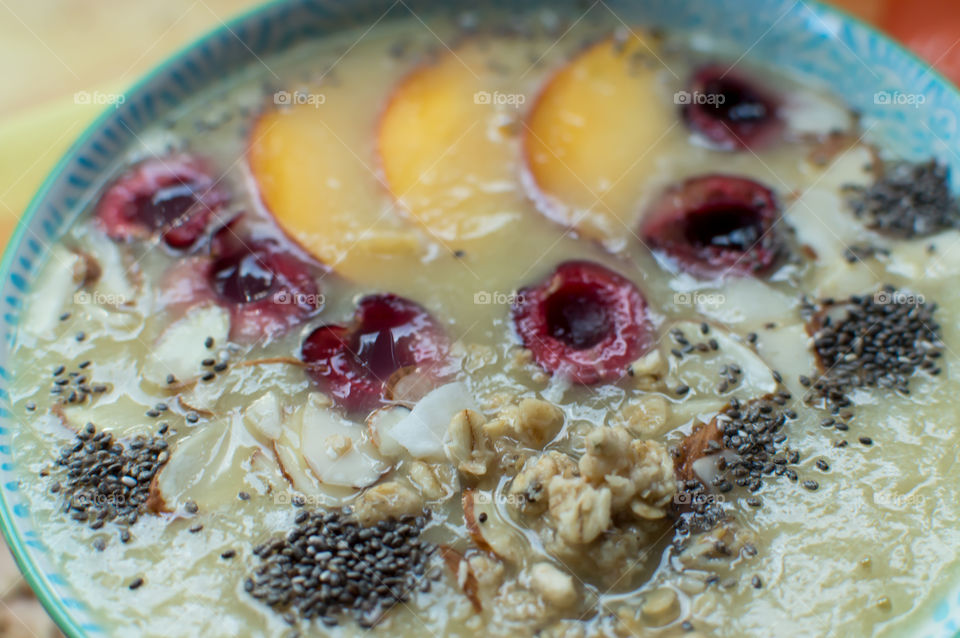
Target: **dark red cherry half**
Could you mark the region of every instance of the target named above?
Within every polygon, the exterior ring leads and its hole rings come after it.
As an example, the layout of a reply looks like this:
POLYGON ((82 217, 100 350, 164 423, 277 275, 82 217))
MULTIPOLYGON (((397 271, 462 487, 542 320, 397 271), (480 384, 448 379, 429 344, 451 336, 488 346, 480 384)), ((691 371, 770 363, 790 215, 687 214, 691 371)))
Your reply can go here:
POLYGON ((525 347, 530 350, 536 363, 549 373, 565 375, 581 385, 614 381, 624 374, 629 364, 645 353, 653 345, 645 298, 631 281, 597 263, 582 261, 571 261, 560 264, 550 276, 538 285, 521 290, 512 309, 514 325, 525 347))
POLYGON ((226 197, 197 159, 186 156, 148 159, 132 167, 109 187, 97 204, 96 219, 106 234, 116 240, 146 239, 158 235, 172 248, 185 249, 193 246, 206 230, 211 216, 226 202, 226 197))
POLYGON ((699 135, 710 145, 718 149, 729 150, 759 149, 778 137, 783 127, 783 122, 778 112, 779 106, 778 99, 761 88, 754 81, 721 65, 709 65, 696 71, 691 79, 687 93, 689 97, 682 106, 682 116, 689 128, 699 135))
POLYGON ((387 382, 394 373, 404 368, 415 368, 428 375, 435 373, 440 376, 439 366, 446 361, 449 350, 449 342, 441 326, 420 304, 390 293, 366 296, 359 301, 352 322, 348 325, 324 325, 313 331, 304 341, 300 357, 307 365, 308 375, 320 388, 350 412, 367 412, 384 403, 387 382))
POLYGON ((651 249, 664 255, 682 271, 702 279, 713 279, 725 276, 746 276, 762 274, 774 265, 782 251, 782 243, 774 228, 780 213, 774 194, 762 184, 746 178, 716 174, 692 178, 667 190, 644 219, 640 236, 651 249))
POLYGON ((298 325, 321 308, 324 302, 316 278, 317 269, 293 254, 278 241, 271 239, 255 240, 237 233, 231 224, 216 233, 211 244, 213 258, 208 267, 207 282, 216 301, 231 311, 231 338, 248 341, 276 336, 298 325))

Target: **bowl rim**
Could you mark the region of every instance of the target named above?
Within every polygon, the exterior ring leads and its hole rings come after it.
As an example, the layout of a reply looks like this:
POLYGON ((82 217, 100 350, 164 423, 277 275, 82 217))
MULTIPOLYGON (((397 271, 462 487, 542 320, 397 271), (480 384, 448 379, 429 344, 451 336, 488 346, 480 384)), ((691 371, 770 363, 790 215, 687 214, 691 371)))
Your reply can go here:
MULTIPOLYGON (((56 594, 48 577, 44 575, 27 550, 25 540, 16 523, 5 491, 0 489, 0 530, 14 559, 24 578, 48 614, 67 638, 87 638, 88 634, 71 614, 60 596, 56 594)), ((110 118, 114 110, 108 105, 75 139, 47 174, 21 214, 0 258, 0 282, 9 278, 17 249, 22 243, 28 227, 55 184, 70 163, 75 160, 78 151, 110 118)), ((236 32, 241 25, 280 6, 290 4, 289 0, 268 0, 238 13, 182 45, 129 85, 121 94, 127 98, 142 91, 169 68, 185 60, 189 54, 214 39, 229 34, 237 38, 236 32)), ((912 63, 924 67, 935 83, 941 85, 960 100, 960 88, 933 65, 878 28, 846 10, 828 3, 824 0, 803 0, 805 4, 819 15, 831 16, 853 26, 872 38, 878 39, 895 52, 912 63)), ((350 0, 329 0, 331 4, 347 4, 350 0)))

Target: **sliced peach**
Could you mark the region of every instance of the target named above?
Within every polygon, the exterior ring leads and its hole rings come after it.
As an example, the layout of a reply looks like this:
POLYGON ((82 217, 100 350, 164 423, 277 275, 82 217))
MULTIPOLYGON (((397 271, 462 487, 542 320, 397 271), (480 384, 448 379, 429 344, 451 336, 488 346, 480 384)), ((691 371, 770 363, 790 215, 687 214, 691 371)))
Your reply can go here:
POLYGON ((513 133, 525 96, 511 91, 497 74, 490 72, 486 65, 491 54, 474 43, 468 43, 407 75, 396 88, 381 117, 378 138, 378 149, 383 174, 390 189, 412 218, 421 224, 430 235, 451 247, 492 235, 508 226, 519 217, 523 202, 522 188, 518 176, 517 150, 513 133))
POLYGON ((588 48, 553 76, 536 100, 524 129, 525 154, 534 199, 545 215, 592 238, 605 240, 623 237, 636 224, 639 200, 658 155, 656 147, 674 122, 674 107, 657 89, 659 65, 652 41, 631 34, 626 40, 607 39, 588 48))
POLYGON ((263 202, 285 232, 320 260, 346 277, 363 282, 375 281, 378 274, 394 260, 419 256, 421 249, 421 235, 416 229, 389 212, 389 204, 371 166, 373 162, 361 156, 362 143, 355 143, 359 127, 355 123, 345 122, 344 110, 308 104, 299 104, 287 109, 267 112, 258 119, 251 134, 248 149, 248 162, 263 202))

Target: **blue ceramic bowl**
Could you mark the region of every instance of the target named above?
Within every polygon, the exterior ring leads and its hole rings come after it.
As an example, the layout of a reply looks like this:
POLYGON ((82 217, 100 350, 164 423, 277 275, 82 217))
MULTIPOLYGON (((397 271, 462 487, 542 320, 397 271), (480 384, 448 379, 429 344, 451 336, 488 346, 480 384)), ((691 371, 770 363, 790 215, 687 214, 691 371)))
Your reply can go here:
MULTIPOLYGON (((98 625, 81 598, 55 569, 42 534, 34 526, 28 504, 18 491, 15 449, 11 449, 11 430, 21 426, 11 409, 7 387, 9 353, 15 342, 24 299, 47 255, 47 247, 58 238, 94 194, 112 157, 197 90, 304 40, 352 27, 367 27, 382 18, 403 17, 413 12, 427 21, 432 13, 474 8, 476 3, 463 0, 295 0, 270 3, 222 26, 168 60, 128 92, 123 104, 104 113, 79 139, 51 173, 24 214, 0 265, 3 343, 0 347, 0 525, 19 565, 41 602, 69 638, 112 634, 111 628, 98 625)), ((684 31, 703 32, 746 48, 744 56, 817 81, 862 113, 871 138, 909 160, 935 156, 951 167, 953 177, 960 176, 959 92, 925 63, 871 28, 842 13, 811 0, 606 0, 606 6, 626 22, 684 31)), ((925 620, 910 633, 914 636, 954 637, 960 625, 960 570, 947 598, 925 601, 925 620)), ((508 7, 535 2, 494 1, 508 7)))

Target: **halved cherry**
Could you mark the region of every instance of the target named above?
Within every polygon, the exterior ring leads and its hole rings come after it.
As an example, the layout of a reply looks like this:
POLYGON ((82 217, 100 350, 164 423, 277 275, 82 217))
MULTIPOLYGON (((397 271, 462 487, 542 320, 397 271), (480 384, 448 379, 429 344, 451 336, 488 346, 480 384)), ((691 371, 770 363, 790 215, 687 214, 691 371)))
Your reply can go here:
POLYGON ((426 374, 441 374, 438 367, 447 357, 449 342, 440 324, 419 303, 388 293, 367 296, 359 301, 351 325, 324 325, 313 331, 302 344, 301 357, 308 367, 308 375, 325 392, 329 393, 336 402, 351 412, 370 411, 385 401, 386 383, 396 371, 406 368, 418 368, 426 374))
POLYGON ((630 363, 646 352, 652 345, 651 331, 644 297, 632 282, 599 264, 585 261, 569 261, 559 265, 549 277, 538 285, 521 290, 511 312, 517 332, 537 363, 547 372, 569 376, 575 382, 585 384, 613 381, 622 376, 630 363))
POLYGON ((218 303, 228 308, 231 314, 231 335, 236 338, 251 340, 275 336, 297 325, 319 309, 323 303, 313 268, 274 239, 254 240, 237 234, 231 224, 217 232, 212 242, 213 259, 207 273, 208 283, 218 303))
POLYGON ((775 97, 756 85, 756 82, 721 65, 708 65, 695 72, 688 88, 689 98, 682 107, 683 119, 692 130, 704 138, 710 145, 723 150, 757 149, 768 143, 779 134, 784 124, 778 113, 779 104, 775 97))
POLYGON ((783 247, 773 228, 779 217, 779 208, 773 193, 763 185, 746 178, 716 174, 692 178, 666 191, 642 223, 641 234, 648 246, 670 258, 680 270, 706 280, 726 275, 743 276, 758 274, 772 268, 783 247))
POLYGON ((296 326, 318 310, 324 304, 316 276, 320 269, 290 252, 280 241, 270 238, 252 240, 231 224, 216 232, 211 242, 212 256, 194 257, 180 260, 164 274, 159 291, 159 302, 170 312, 176 315, 200 304, 215 303, 229 310, 231 318, 231 338, 243 341, 268 340, 296 326))
POLYGON ((157 234, 172 248, 185 249, 194 245, 206 229, 212 214, 225 203, 226 197, 196 158, 185 156, 147 159, 132 167, 109 187, 97 204, 96 217, 102 229, 114 240, 146 239, 157 234))

